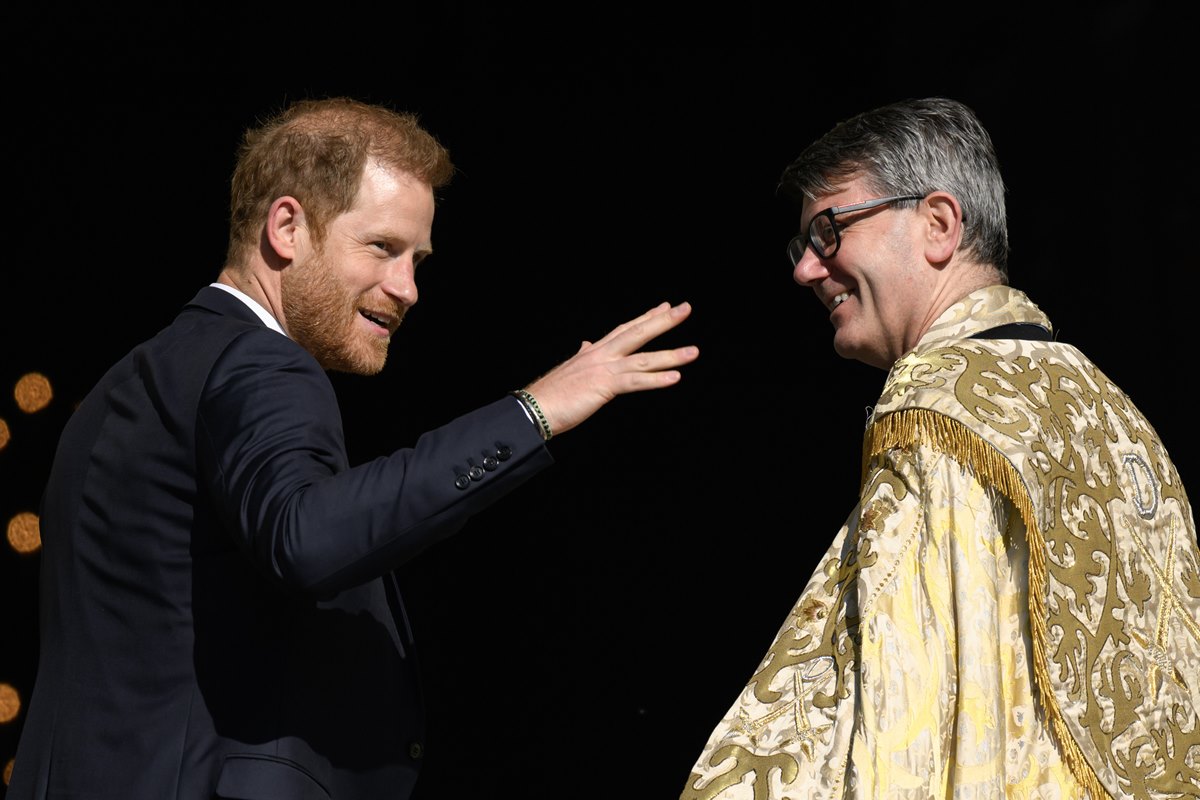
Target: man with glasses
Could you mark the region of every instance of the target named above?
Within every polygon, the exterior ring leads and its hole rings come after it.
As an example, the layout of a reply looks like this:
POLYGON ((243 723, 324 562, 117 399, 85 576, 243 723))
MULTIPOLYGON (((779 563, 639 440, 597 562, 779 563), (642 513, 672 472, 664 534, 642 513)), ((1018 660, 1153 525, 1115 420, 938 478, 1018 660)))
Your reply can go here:
POLYGON ((830 315, 836 353, 889 371, 864 433, 862 479, 856 504, 745 688, 709 737, 682 792, 682 798, 1071 798, 1200 796, 1200 563, 1193 512, 1165 446, 1129 398, 1073 345, 1055 340, 1050 320, 1026 295, 1008 285, 1004 186, 990 136, 970 109, 950 99, 930 98, 892 104, 845 120, 807 148, 783 173, 781 187, 800 208, 800 232, 786 248, 795 281, 812 289, 830 315))

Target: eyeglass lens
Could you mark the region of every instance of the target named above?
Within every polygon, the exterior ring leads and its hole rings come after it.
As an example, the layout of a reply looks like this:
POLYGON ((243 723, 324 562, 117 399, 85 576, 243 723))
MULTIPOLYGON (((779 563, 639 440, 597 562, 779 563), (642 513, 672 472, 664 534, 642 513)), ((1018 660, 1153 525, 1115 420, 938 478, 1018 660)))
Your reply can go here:
POLYGON ((788 257, 794 267, 798 264, 804 253, 808 242, 806 233, 797 236, 790 240, 787 250, 788 257))
POLYGON ((837 238, 834 226, 827 213, 822 213, 814 217, 810 222, 807 232, 793 238, 788 245, 788 256, 793 266, 798 264, 808 246, 812 246, 818 256, 824 258, 829 256, 836 250, 837 238))
POLYGON ((828 215, 823 213, 814 217, 809 226, 809 237, 819 255, 824 258, 829 256, 836 247, 838 241, 833 222, 828 215))

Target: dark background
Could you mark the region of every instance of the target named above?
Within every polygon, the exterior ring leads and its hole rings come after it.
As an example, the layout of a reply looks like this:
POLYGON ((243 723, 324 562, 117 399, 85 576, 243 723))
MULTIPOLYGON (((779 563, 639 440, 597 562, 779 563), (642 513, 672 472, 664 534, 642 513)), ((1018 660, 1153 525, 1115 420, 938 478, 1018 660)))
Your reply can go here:
MULTIPOLYGON (((227 182, 241 130, 296 97, 345 94, 415 112, 450 149, 461 172, 441 198, 434 229, 437 254, 420 272, 421 300, 397 337, 386 371, 372 379, 337 376, 351 457, 357 462, 411 443, 419 433, 518 387, 619 323, 663 300, 693 302, 694 316, 659 345, 698 344, 702 354, 673 389, 621 397, 582 427, 550 443, 558 464, 402 570, 414 625, 421 643, 432 719, 420 799, 494 796, 675 798, 707 737, 750 675, 856 497, 863 415, 881 388, 884 373, 834 356, 826 313, 792 279, 783 251, 798 220, 773 190, 780 171, 805 144, 848 115, 895 99, 944 93, 969 103, 992 131, 1009 186, 1011 277, 1054 319, 1060 339, 1078 344, 1143 407, 1173 454, 1186 486, 1200 482, 1192 398, 1196 262, 1195 12, 1152 2, 1108 2, 1020 11, 940 6, 791 3, 783 11, 755 2, 734 5, 564 4, 555 7, 385 4, 149 13, 28 7, 4 26, 6 266, 0 292, 3 387, 31 369, 46 373, 57 391, 50 408, 23 416, 5 387, 0 406, 13 440, 0 454, 0 519, 36 507, 55 439, 72 406, 114 359, 161 326, 219 269, 224 254, 227 182)), ((0 553, 0 678, 28 698, 36 665, 36 557, 1 548, 0 553)), ((0 728, 0 764, 12 759, 22 717, 0 728)))

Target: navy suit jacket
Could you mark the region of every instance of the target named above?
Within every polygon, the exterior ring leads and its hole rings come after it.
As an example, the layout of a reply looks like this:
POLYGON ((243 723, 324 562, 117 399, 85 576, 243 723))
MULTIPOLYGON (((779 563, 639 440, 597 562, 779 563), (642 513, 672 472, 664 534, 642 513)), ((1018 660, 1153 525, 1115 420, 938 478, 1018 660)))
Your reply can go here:
POLYGON ((339 406, 328 376, 306 350, 263 324, 239 299, 217 288, 204 287, 168 327, 114 365, 64 426, 43 500, 38 670, 6 798, 119 798, 123 800, 209 800, 213 798, 405 798, 415 782, 421 755, 423 718, 411 635, 393 570, 553 461, 517 400, 507 396, 421 436, 413 446, 353 467, 347 463, 339 406))

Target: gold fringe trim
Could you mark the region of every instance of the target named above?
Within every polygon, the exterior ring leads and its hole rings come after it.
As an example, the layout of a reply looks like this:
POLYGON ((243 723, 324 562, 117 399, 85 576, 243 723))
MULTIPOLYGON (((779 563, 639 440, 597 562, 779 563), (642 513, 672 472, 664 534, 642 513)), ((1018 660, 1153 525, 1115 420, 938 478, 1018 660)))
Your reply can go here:
POLYGON ((988 482, 1014 504, 1025 523, 1029 548, 1029 594, 1031 634, 1034 651, 1034 675, 1049 721, 1060 747, 1064 761, 1075 778, 1094 800, 1110 797, 1091 764, 1087 761, 1067 726, 1053 690, 1048 665, 1046 545, 1028 491, 1017 470, 1001 452, 964 424, 943 414, 926 409, 903 409, 878 418, 865 434, 862 477, 865 482, 870 461, 886 449, 925 444, 973 468, 981 480, 988 482))

